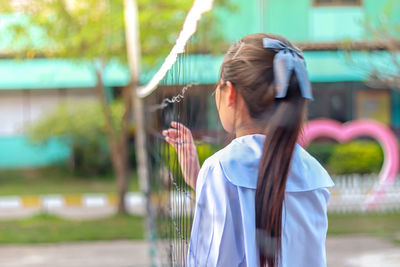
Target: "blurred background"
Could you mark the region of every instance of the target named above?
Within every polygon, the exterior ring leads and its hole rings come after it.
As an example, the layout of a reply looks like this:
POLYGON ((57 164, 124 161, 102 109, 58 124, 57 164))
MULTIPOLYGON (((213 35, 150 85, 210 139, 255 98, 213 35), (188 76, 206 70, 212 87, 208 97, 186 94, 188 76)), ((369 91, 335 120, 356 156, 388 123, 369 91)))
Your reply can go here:
MULTIPOLYGON (((135 139, 136 129, 132 112, 132 85, 127 53, 123 0, 0 0, 0 244, 0 266, 150 266, 150 251, 146 241, 144 200, 136 170, 135 139)), ((344 123, 362 119, 372 119, 390 130, 398 142, 400 134, 400 0, 215 0, 213 9, 204 15, 187 51, 193 71, 187 73, 186 80, 197 81, 186 97, 185 105, 194 115, 189 118, 195 137, 204 142, 199 148, 201 161, 215 152, 221 145, 211 141, 220 129, 212 92, 216 84, 223 55, 231 43, 250 33, 269 32, 283 35, 303 50, 315 100, 309 104, 308 120, 324 118, 344 123)), ((380 202, 373 210, 366 210, 365 201, 379 183, 379 174, 384 162, 384 152, 380 143, 367 132, 345 143, 323 136, 313 139, 306 149, 324 165, 336 183, 328 209, 330 222, 327 241, 328 266, 400 266, 400 182, 398 177, 388 185, 380 202)), ((193 1, 163 0, 138 0, 141 57, 139 82, 144 85, 152 78, 173 46, 193 1)), ((160 88, 167 93, 152 96, 145 105, 176 93, 177 84, 167 79, 160 88)), ((399 162, 392 162, 390 166, 398 166, 399 162)))

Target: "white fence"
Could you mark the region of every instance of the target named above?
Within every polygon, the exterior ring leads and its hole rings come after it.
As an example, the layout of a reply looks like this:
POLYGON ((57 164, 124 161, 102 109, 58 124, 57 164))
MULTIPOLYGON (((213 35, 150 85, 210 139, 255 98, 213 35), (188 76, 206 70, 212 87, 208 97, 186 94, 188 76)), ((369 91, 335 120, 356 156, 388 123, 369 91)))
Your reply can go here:
POLYGON ((367 210, 367 200, 372 194, 379 184, 379 181, 377 175, 362 175, 354 174, 356 175, 337 176, 333 176, 335 187, 331 188, 331 198, 328 207, 328 212, 337 212, 341 213, 374 211, 375 212, 396 212, 400 211, 400 176, 397 176, 394 183, 385 187, 385 192, 380 199, 379 204, 375 207, 367 210))

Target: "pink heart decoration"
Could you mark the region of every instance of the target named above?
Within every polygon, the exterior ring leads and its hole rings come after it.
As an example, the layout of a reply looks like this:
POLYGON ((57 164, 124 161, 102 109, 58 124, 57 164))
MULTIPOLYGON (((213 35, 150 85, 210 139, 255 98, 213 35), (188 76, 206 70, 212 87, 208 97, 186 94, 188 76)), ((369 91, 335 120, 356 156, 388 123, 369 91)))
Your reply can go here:
POLYGON ((370 209, 376 207, 379 203, 379 201, 385 192, 385 188, 393 182, 398 172, 399 166, 399 151, 396 137, 392 131, 385 125, 379 122, 372 120, 359 120, 348 122, 343 124, 337 121, 326 119, 316 119, 308 122, 305 126, 298 142, 305 148, 310 142, 318 137, 329 137, 341 142, 346 142, 361 136, 365 136, 372 137, 380 143, 384 153, 384 162, 381 170, 379 174, 379 183, 370 196, 366 200, 366 209, 370 209))

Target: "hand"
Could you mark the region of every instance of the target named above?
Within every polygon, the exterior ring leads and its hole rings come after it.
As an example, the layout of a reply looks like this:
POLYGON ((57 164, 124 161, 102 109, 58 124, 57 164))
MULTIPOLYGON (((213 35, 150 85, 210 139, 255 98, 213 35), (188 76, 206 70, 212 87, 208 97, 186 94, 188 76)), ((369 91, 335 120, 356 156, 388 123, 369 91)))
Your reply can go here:
POLYGON ((196 188, 196 184, 197 178, 200 168, 200 166, 196 147, 194 143, 193 137, 190 130, 182 124, 177 122, 171 122, 172 128, 163 131, 162 133, 165 137, 165 140, 174 147, 178 154, 178 158, 184 178, 185 182, 194 189, 196 188))

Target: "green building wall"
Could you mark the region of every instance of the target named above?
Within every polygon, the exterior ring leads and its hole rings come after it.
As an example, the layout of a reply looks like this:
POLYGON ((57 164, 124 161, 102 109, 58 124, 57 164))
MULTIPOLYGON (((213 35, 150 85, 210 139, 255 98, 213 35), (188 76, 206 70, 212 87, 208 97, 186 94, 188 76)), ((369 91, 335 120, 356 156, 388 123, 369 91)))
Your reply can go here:
POLYGON ((294 42, 334 42, 346 40, 360 40, 367 35, 363 23, 368 21, 373 24, 378 23, 384 13, 390 16, 389 25, 400 24, 400 2, 396 0, 362 0, 360 6, 317 6, 313 5, 313 0, 255 0, 251 1, 245 0, 235 0, 232 1, 237 8, 236 12, 229 14, 221 12, 221 15, 226 23, 223 30, 227 38, 232 41, 239 40, 243 35, 259 32, 269 32, 282 35, 294 42))
POLYGON ((55 138, 42 145, 35 145, 29 142, 28 138, 23 135, 16 135, 12 136, 0 136, 0 169, 26 168, 30 168, 46 166, 57 163, 64 162, 69 157, 71 150, 69 146, 55 138))

